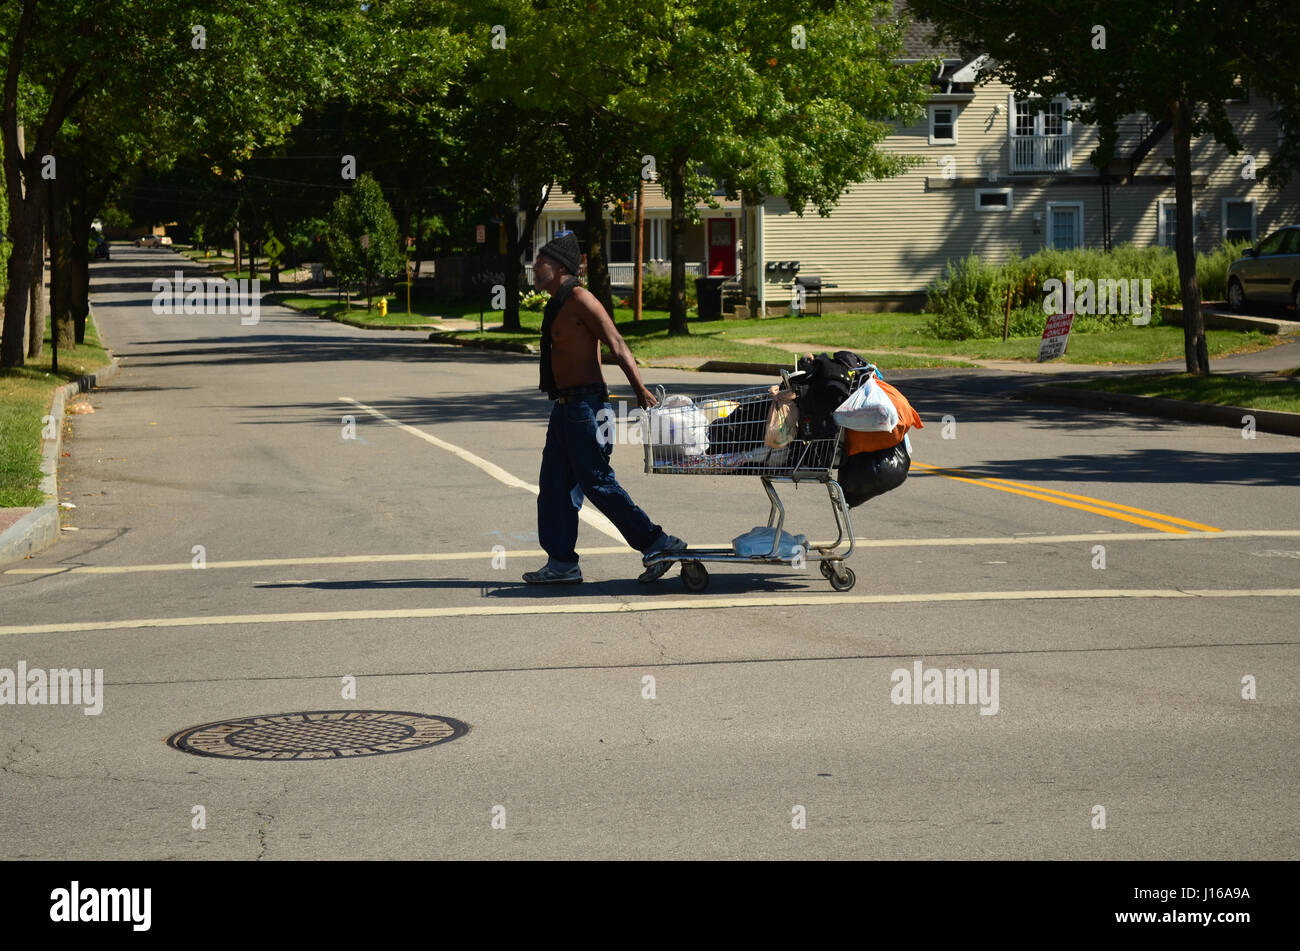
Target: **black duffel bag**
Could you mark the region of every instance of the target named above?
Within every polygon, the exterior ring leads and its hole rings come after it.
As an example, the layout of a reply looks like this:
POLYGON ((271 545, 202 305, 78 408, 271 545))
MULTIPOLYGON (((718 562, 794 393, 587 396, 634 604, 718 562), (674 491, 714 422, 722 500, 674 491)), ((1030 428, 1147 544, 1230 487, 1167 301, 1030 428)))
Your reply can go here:
POLYGON ((910 467, 910 458, 904 442, 900 442, 894 447, 844 456, 840 464, 838 480, 849 506, 855 507, 902 484, 907 477, 910 467))

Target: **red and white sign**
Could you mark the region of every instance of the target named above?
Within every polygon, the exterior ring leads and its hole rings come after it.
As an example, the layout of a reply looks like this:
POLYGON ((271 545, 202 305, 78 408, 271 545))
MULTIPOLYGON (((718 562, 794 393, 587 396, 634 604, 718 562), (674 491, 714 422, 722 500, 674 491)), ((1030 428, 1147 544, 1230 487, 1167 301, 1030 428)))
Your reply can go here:
POLYGON ((1057 358, 1063 355, 1068 345, 1068 340, 1074 313, 1054 315, 1049 317, 1043 332, 1038 355, 1038 363, 1057 358))
POLYGON ((476 225, 476 243, 486 243, 486 225, 476 225))

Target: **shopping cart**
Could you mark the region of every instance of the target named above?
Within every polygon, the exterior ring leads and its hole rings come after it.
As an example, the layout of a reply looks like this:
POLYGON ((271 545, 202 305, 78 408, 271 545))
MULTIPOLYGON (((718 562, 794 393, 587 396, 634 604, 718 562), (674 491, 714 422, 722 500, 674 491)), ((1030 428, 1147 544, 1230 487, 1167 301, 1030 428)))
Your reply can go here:
MULTIPOLYGON (((790 390, 803 373, 782 371, 782 386, 756 386, 697 396, 666 396, 663 387, 657 387, 658 407, 640 418, 646 472, 659 475, 742 476, 759 477, 771 505, 766 526, 774 528, 772 550, 762 555, 744 556, 731 549, 688 548, 667 551, 644 560, 651 578, 663 573, 675 561, 681 561, 681 578, 688 592, 703 592, 709 585, 709 575, 703 562, 732 562, 802 566, 806 561, 817 560, 821 573, 836 591, 847 591, 855 585, 855 573, 843 563, 854 551, 854 537, 844 492, 831 473, 839 463, 844 430, 836 428, 834 437, 795 439, 783 448, 773 450, 764 443, 775 390, 790 390), (786 513, 774 484, 812 482, 825 485, 838 531, 836 541, 828 545, 811 545, 809 551, 782 552, 782 532, 786 513)), ((851 388, 855 390, 877 369, 872 364, 851 372, 851 388)))

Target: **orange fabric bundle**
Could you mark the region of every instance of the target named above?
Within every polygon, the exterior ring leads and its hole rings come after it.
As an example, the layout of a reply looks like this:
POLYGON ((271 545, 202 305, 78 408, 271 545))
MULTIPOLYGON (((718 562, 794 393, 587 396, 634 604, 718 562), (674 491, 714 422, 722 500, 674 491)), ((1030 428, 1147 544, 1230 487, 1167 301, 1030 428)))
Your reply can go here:
POLYGON ((844 430, 845 452, 850 455, 890 448, 901 442, 910 428, 923 428, 923 424, 919 416, 906 398, 892 385, 877 378, 876 383, 890 398, 898 412, 899 424, 892 430, 885 432, 865 432, 848 429, 844 430))

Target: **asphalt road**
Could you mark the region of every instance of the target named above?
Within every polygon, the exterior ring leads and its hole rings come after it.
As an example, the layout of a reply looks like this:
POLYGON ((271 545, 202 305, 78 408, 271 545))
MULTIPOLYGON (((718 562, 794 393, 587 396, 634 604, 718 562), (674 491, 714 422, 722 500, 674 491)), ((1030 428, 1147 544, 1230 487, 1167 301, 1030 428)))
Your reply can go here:
MULTIPOLYGON (((1300 573, 1300 440, 1008 400, 1024 377, 987 371, 891 372, 927 424, 912 437, 917 465, 904 487, 854 510, 856 587, 840 595, 812 570, 713 565, 708 592, 688 595, 673 569, 658 585, 638 586, 639 558, 591 518, 580 530, 585 585, 541 590, 522 585, 520 572, 539 566, 534 493, 547 412, 532 360, 428 344, 420 333, 366 332, 267 306, 248 327, 235 315, 155 315, 150 281, 184 265, 169 250, 121 250, 92 270, 95 317, 124 368, 73 421, 60 478, 69 532, 41 556, 0 570, 0 668, 103 668, 102 713, 55 705, 0 706, 0 851, 12 858, 877 858, 1282 859, 1300 854, 1297 751, 1300 573), (469 732, 433 748, 361 758, 276 762, 193 757, 164 742, 181 729, 230 717, 351 709, 405 711, 456 718, 469 732), (892 673, 969 667, 998 678, 996 704, 900 703, 892 673)), ((693 544, 721 544, 767 517, 758 480, 645 475, 639 446, 621 445, 613 458, 620 480, 652 517, 693 544)), ((820 539, 834 530, 824 491, 807 485, 787 492, 788 527, 820 539)), ((647 380, 687 394, 754 384, 763 379, 650 370, 647 380)))

